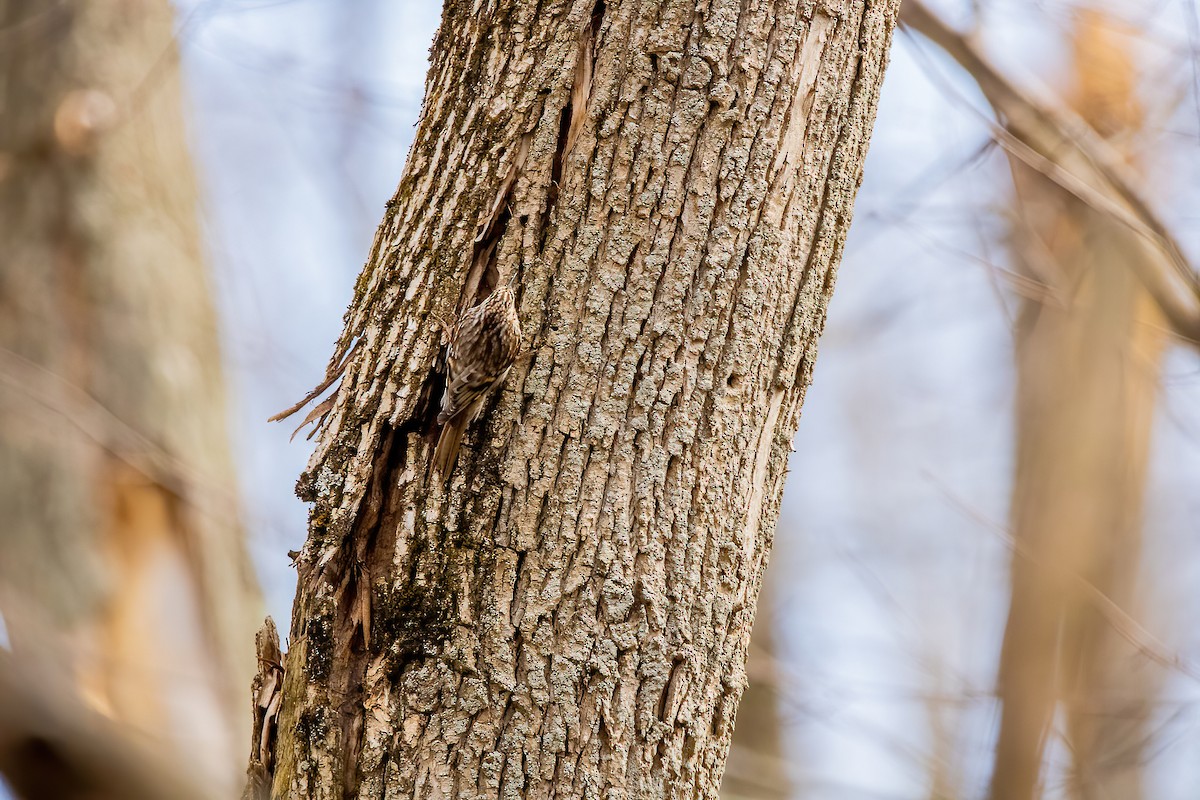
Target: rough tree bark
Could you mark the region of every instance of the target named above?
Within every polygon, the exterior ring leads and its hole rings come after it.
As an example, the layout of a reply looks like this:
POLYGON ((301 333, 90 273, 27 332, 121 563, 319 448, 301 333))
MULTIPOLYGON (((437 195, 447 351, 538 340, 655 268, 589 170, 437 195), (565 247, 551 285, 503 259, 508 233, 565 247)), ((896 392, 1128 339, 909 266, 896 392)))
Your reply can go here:
MULTIPOLYGON (((236 510, 216 325, 200 243, 195 188, 186 138, 170 5, 166 0, 44 3, 39 0, 0 0, 0 386, 0 607, 12 642, 12 662, 33 673, 55 670, 94 709, 151 742, 165 743, 226 797, 237 786, 245 687, 254 667, 250 637, 262 613, 236 510)), ((44 728, 36 736, 47 747, 68 747, 69 735, 55 741, 44 728)))
POLYGON ((498 0, 486 5, 448 1, 432 51, 425 104, 404 175, 381 224, 324 386, 342 376, 339 389, 313 412, 323 431, 298 493, 313 504, 290 636, 273 792, 276 797, 716 797, 734 718, 758 587, 774 529, 790 449, 858 185, 898 2, 639 2, 498 0), (450 317, 511 278, 531 350, 469 433, 446 490, 428 472, 441 384, 439 317, 450 317))

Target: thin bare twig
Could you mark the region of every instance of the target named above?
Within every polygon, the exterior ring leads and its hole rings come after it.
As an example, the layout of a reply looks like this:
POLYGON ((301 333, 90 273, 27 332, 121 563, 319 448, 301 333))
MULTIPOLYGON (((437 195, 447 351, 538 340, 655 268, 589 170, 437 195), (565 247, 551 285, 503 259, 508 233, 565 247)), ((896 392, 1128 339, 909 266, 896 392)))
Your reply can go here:
POLYGON ((1135 232, 1146 251, 1143 258, 1130 258, 1130 265, 1177 335, 1195 345, 1200 345, 1200 278, 1187 260, 1176 239, 1136 188, 1137 184, 1119 154, 1082 120, 1065 108, 1042 106, 1003 76, 964 35, 945 24, 919 0, 903 0, 900 17, 902 24, 922 34, 956 61, 973 79, 1004 124, 993 128, 997 141, 1015 156, 1082 201, 1111 216, 1135 232))
POLYGON ((926 473, 929 479, 954 506, 1002 540, 1011 552, 1040 570, 1062 573, 1077 587, 1116 632, 1144 657, 1150 661, 1200 682, 1200 668, 1173 651, 1086 577, 1074 571, 1062 569, 1039 558, 1030 546, 1019 541, 1002 526, 990 520, 956 495, 952 490, 931 473, 926 473))
POLYGON ((59 375, 7 348, 0 348, 0 388, 30 400, 30 407, 58 415, 100 447, 167 490, 192 504, 201 512, 221 519, 232 518, 236 503, 235 492, 166 450, 118 416, 92 395, 59 375))

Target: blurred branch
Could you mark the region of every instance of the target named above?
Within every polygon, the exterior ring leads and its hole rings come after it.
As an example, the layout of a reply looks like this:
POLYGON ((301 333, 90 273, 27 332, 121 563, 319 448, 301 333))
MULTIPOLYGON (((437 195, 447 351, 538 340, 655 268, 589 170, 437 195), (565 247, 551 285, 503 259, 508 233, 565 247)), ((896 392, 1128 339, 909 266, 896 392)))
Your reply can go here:
POLYGON ((75 698, 72 688, 45 669, 19 663, 13 655, 0 649, 0 768, 18 796, 27 800, 201 800, 209 796, 184 779, 160 757, 123 733, 113 722, 85 708, 75 698))
MULTIPOLYGON (((1170 647, 1141 624, 1128 612, 1079 572, 1071 571, 1065 575, 1093 605, 1112 627, 1115 632, 1128 642, 1146 659, 1166 668, 1174 670, 1200 684, 1200 665, 1194 664, 1170 647)), ((1048 564, 1037 556, 1029 546, 1019 541, 1003 526, 989 519, 952 491, 950 487, 931 473, 926 473, 926 477, 940 490, 945 498, 967 516, 997 536, 1013 554, 1039 570, 1049 573, 1063 572, 1062 568, 1048 564)))
POLYGON ((218 484, 180 458, 174 456, 121 418, 87 391, 40 365, 5 347, 0 347, 0 385, 30 400, 30 407, 58 415, 97 445, 135 470, 177 496, 194 503, 202 512, 223 520, 235 520, 236 494, 229 488, 218 484))
POLYGON ((776 620, 776 574, 768 571, 759 597, 757 614, 753 625, 747 663, 748 686, 738 707, 734 731, 720 793, 721 800, 787 800, 793 793, 784 747, 780 692, 776 668, 774 627, 776 620))
POLYGON ((1033 100, 1002 75, 963 34, 948 26, 919 0, 903 0, 899 20, 905 26, 922 34, 956 61, 972 77, 1005 126, 994 131, 999 142, 1014 155, 1087 204, 1110 215, 1137 233, 1146 252, 1143 258, 1130 259, 1130 265, 1171 326, 1174 334, 1200 347, 1200 280, 1174 237, 1137 190, 1137 179, 1131 175, 1121 156, 1082 120, 1065 108, 1048 108, 1033 100))

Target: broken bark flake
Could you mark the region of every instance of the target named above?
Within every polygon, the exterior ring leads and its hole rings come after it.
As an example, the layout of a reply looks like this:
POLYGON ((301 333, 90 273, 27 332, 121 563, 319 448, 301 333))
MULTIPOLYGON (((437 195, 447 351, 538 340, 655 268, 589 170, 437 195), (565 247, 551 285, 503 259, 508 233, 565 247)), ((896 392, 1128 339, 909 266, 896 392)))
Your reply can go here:
POLYGON ((549 224, 557 201, 564 160, 568 158, 581 131, 587 115, 587 107, 592 91, 593 74, 597 55, 598 39, 606 7, 603 0, 597 0, 588 21, 580 35, 576 55, 571 90, 567 101, 560 113, 556 147, 551 162, 550 182, 541 225, 541 245, 544 250, 549 224))
POLYGON ((252 683, 252 725, 251 752, 247 769, 247 782, 242 795, 243 800, 263 800, 270 796, 270 788, 275 762, 275 748, 283 685, 283 661, 277 629, 272 619, 267 617, 255 638, 258 663, 258 671, 252 683))
POLYGON ((456 308, 458 314, 480 302, 499 284, 500 277, 496 269, 496 250, 507 229, 511 214, 510 202, 513 190, 529 153, 531 137, 528 133, 520 137, 513 159, 485 220, 479 227, 479 232, 475 239, 470 270, 467 275, 456 308))
POLYGON ((587 113, 587 107, 592 91, 592 84, 598 46, 598 39, 606 8, 603 0, 597 0, 589 20, 580 37, 570 101, 569 125, 565 141, 560 143, 562 158, 569 156, 578 137, 587 113))

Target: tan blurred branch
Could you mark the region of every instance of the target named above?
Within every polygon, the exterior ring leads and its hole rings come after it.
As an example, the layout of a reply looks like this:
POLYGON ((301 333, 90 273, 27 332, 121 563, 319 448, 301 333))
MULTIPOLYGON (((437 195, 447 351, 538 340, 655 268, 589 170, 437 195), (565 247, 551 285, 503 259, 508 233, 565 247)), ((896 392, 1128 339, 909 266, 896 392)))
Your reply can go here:
POLYGON ((232 489, 203 474, 182 458, 175 457, 121 418, 88 392, 59 375, 7 348, 0 346, 0 386, 27 399, 30 407, 58 416, 94 443, 130 467, 181 498, 192 501, 204 513, 228 523, 236 523, 236 495, 232 489))
POLYGON ((776 606, 775 580, 769 570, 758 603, 758 609, 752 632, 747 662, 748 685, 738 709, 732 742, 720 791, 721 800, 784 800, 791 796, 793 788, 786 759, 780 706, 782 695, 778 672, 779 666, 775 653, 774 629, 776 606))
POLYGON ((1000 714, 989 797, 995 800, 1033 800, 1041 795, 1046 748, 1059 708, 1066 723, 1061 734, 1071 753, 1070 794, 1080 800, 1141 797, 1141 772, 1155 663, 1197 677, 1193 666, 1172 656, 1123 610, 1134 602, 1141 541, 1141 507, 1164 336, 1163 317, 1178 334, 1199 344, 1198 282, 1175 241, 1138 192, 1134 158, 1114 145, 1142 128, 1133 64, 1100 12, 1078 14, 1072 38, 1074 86, 1062 101, 1039 104, 1004 79, 963 36, 944 25, 919 2, 908 0, 904 21, 940 45, 973 77, 1000 119, 992 133, 1008 154, 1016 191, 1009 238, 1017 272, 1044 283, 1055 302, 1025 302, 1016 324, 1015 466, 1010 515, 1012 537, 1011 596, 997 678, 1000 714))
POLYGON ((0 506, 4 513, 0 552, 0 604, 15 650, 28 664, 28 648, 51 651, 37 662, 57 665, 75 698, 182 758, 221 797, 235 794, 244 750, 244 688, 254 671, 249 638, 260 619, 258 595, 238 511, 218 330, 204 250, 176 41, 180 25, 168 0, 126 0, 121 3, 50 3, 43 0, 0 0, 0 69, 5 121, 0 130, 0 239, 5 245, 0 264, 0 506))
POLYGON ((19 662, 13 655, 0 650, 0 768, 18 796, 27 800, 200 800, 210 797, 180 775, 160 754, 132 740, 113 722, 93 712, 74 699, 74 693, 69 684, 46 669, 19 662))
POLYGON ((1110 215, 1136 232, 1145 252, 1128 262, 1171 326, 1174 333, 1194 345, 1200 345, 1200 278, 1187 260, 1175 238, 1136 188, 1139 182, 1130 172, 1119 153, 1076 115, 1064 107, 1049 108, 1037 102, 1003 76, 963 34, 949 27, 920 0, 903 0, 900 16, 901 23, 923 35, 954 59, 974 80, 1005 126, 994 131, 998 141, 1016 157, 1092 207, 1110 215))
MULTIPOLYGON (((1166 668, 1174 670, 1200 684, 1200 665, 1193 664, 1148 630, 1118 603, 1081 573, 1074 571, 1064 575, 1093 606, 1119 636, 1130 644, 1146 659, 1166 668)), ((927 472, 928 479, 936 485, 947 499, 964 513, 999 537, 1014 555, 1027 562, 1034 568, 1048 574, 1063 574, 1061 567, 1050 565, 1038 557, 1029 546, 1021 543, 1002 526, 988 519, 951 490, 946 484, 927 472)))

